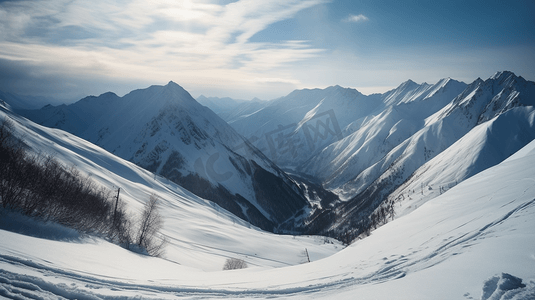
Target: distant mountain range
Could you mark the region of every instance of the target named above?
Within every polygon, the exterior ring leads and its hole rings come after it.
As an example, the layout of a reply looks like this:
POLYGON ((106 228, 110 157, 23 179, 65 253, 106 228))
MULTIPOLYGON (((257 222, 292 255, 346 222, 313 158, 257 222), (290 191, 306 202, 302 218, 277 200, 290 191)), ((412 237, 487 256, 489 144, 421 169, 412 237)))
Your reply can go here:
POLYGON ((122 97, 110 93, 87 97, 71 105, 47 106, 40 109, 15 109, 18 113, 40 124, 68 131, 102 147, 115 154, 178 183, 201 197, 214 201, 238 216, 264 229, 282 232, 316 233, 352 239, 396 214, 404 214, 473 175, 502 161, 535 138, 535 84, 505 70, 485 80, 478 79, 469 84, 446 78, 434 84, 419 84, 409 80, 392 90, 382 94, 364 95, 356 90, 334 86, 323 89, 297 90, 284 97, 269 101, 239 101, 228 98, 199 97, 200 104, 175 83, 134 91, 122 97), (399 203, 412 203, 401 208, 390 209, 399 203))

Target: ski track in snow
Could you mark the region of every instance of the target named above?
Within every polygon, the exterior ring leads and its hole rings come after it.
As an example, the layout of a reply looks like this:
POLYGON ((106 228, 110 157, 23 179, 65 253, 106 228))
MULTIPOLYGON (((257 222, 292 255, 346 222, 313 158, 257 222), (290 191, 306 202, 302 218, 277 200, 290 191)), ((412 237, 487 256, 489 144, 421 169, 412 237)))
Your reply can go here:
POLYGON ((9 264, 33 273, 39 273, 46 278, 53 278, 57 281, 62 281, 66 283, 53 283, 36 276, 13 273, 0 268, 0 296, 11 297, 22 299, 56 299, 60 297, 68 299, 126 299, 130 297, 123 295, 133 293, 139 297, 146 298, 186 297, 198 299, 211 298, 260 298, 288 296, 299 294, 307 294, 330 289, 336 289, 342 286, 354 285, 360 280, 349 278, 326 284, 315 285, 293 288, 283 288, 273 287, 267 290, 241 289, 225 289, 209 288, 203 289, 196 287, 183 287, 156 285, 122 282, 118 280, 96 278, 91 274, 80 274, 46 266, 32 261, 4 255, 0 255, 0 263, 9 264))

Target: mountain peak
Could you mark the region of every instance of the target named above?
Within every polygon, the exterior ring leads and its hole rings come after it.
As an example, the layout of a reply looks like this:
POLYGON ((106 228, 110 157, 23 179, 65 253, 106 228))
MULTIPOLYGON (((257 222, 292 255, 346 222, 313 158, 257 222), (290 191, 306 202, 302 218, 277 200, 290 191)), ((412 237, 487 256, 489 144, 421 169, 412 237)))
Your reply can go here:
POLYGON ((441 79, 437 82, 439 83, 443 83, 444 84, 449 82, 454 79, 450 78, 452 77, 446 77, 441 79))
POLYGON ((185 91, 185 89, 178 84, 173 81, 169 81, 165 86, 162 86, 166 89, 171 90, 176 90, 185 91))
POLYGON ((499 71, 495 73, 490 79, 497 80, 503 80, 511 77, 515 78, 516 76, 513 72, 509 71, 499 71))
POLYGON ((102 94, 101 94, 98 96, 92 96, 94 95, 87 96, 79 100, 78 102, 83 103, 89 103, 96 100, 100 100, 98 101, 104 100, 105 102, 110 101, 112 101, 120 98, 119 96, 112 92, 106 92, 102 94))
POLYGON ((435 85, 444 87, 448 86, 457 85, 462 85, 466 86, 467 84, 461 81, 456 80, 449 77, 447 77, 438 81, 435 85))
POLYGON ((492 84, 496 84, 500 86, 508 86, 519 85, 517 84, 523 85, 527 82, 523 77, 517 76, 512 72, 510 71, 502 71, 496 73, 491 77, 487 80, 484 82, 489 82, 492 84))
POLYGON ((359 91, 353 88, 347 87, 343 87, 339 85, 333 85, 335 86, 330 86, 324 89, 324 91, 334 92, 339 93, 349 93, 353 94, 356 93, 356 95, 362 95, 359 91))
POLYGON ((182 101, 188 100, 194 100, 192 101, 197 102, 185 89, 176 83, 172 81, 169 81, 169 83, 163 87, 163 90, 166 91, 171 99, 182 99, 182 101))
POLYGON ((402 90, 416 88, 414 87, 419 86, 419 84, 410 79, 408 79, 408 80, 400 84, 395 90, 402 90))
POLYGON ((328 89, 331 88, 329 89, 340 90, 354 90, 353 88, 347 87, 343 87, 339 85, 336 85, 328 87, 328 89))
POLYGON ((418 84, 411 79, 409 79, 407 80, 400 85, 411 85, 418 84))
POLYGON ((184 91, 185 93, 185 89, 178 84, 172 81, 169 81, 167 85, 163 86, 167 89, 176 90, 184 91))
POLYGON ((118 98, 117 94, 116 94, 112 92, 106 92, 102 94, 98 97, 113 98, 118 98))

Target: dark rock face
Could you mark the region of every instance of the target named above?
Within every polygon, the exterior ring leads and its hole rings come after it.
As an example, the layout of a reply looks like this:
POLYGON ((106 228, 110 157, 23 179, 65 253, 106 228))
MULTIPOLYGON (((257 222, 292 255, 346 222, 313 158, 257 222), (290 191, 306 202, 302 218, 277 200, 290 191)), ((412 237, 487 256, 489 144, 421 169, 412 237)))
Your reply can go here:
POLYGON ((308 202, 305 197, 301 196, 292 188, 296 188, 296 185, 292 186, 287 183, 281 178, 265 170, 253 162, 254 166, 253 185, 258 204, 266 209, 271 216, 274 216, 275 222, 282 225, 280 230, 295 230, 298 228, 292 228, 295 226, 290 225, 292 220, 300 214, 304 213, 303 208, 308 207, 308 202))

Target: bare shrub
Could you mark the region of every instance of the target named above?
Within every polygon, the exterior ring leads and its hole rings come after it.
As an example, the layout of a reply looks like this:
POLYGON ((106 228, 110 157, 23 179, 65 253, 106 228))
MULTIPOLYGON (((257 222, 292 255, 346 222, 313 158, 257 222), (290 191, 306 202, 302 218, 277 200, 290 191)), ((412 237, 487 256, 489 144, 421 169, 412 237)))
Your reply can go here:
POLYGON ((137 235, 136 244, 143 249, 145 249, 149 255, 159 257, 163 255, 164 249, 168 241, 159 232, 163 226, 163 221, 159 211, 159 197, 152 193, 148 202, 145 203, 145 207, 139 220, 138 234, 137 235))
POLYGON ((244 260, 236 258, 231 258, 227 259, 224 265, 223 270, 228 270, 243 269, 248 267, 247 263, 244 260))

